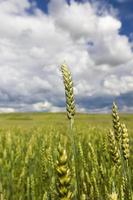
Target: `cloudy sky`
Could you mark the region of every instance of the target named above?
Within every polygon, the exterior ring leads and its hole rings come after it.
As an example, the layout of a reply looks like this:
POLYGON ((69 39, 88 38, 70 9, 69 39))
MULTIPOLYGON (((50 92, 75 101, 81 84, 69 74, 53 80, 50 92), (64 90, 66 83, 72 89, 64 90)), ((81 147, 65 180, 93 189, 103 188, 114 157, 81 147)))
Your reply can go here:
POLYGON ((65 61, 68 65, 73 75, 75 96, 78 111, 89 112, 110 112, 111 107, 114 100, 118 103, 120 110, 124 112, 133 112, 133 22, 133 14, 131 9, 133 5, 133 0, 90 0, 86 1, 62 0, 0 0, 0 112, 41 111, 51 111, 53 112, 65 110, 65 102, 64 89, 60 69, 60 65, 65 61))

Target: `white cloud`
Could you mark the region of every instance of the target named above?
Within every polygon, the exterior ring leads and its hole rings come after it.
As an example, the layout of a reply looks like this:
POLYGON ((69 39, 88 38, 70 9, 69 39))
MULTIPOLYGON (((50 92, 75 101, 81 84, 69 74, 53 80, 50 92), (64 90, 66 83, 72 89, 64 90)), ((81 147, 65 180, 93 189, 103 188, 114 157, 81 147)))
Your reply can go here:
POLYGON ((13 14, 24 14, 25 9, 26 9, 30 8, 30 4, 29 1, 25 0, 21 1, 15 0, 9 0, 11 1, 7 0, 1 0, 0 5, 1 3, 1 8, 0 10, 4 12, 4 13, 13 14))
POLYGON ((133 113, 133 107, 131 107, 124 105, 121 111, 124 113, 133 113))
POLYGON ((132 92, 133 90, 133 76, 129 75, 127 76, 123 76, 119 77, 115 75, 111 75, 105 79, 104 84, 105 91, 109 94, 113 94, 118 96, 118 95, 128 92, 132 92))
POLYGON ((0 106, 0 113, 11 113, 15 112, 15 109, 11 108, 6 108, 2 107, 2 109, 0 106))
MULTIPOLYGON (((43 110, 54 111, 63 110, 65 101, 62 80, 59 69, 59 65, 65 61, 69 64, 73 75, 76 96, 82 100, 83 97, 89 98, 94 96, 108 94, 117 95, 131 91, 133 91, 130 70, 133 58, 133 54, 131 50, 132 44, 129 42, 127 37, 119 34, 119 31, 122 25, 120 21, 105 9, 99 16, 96 4, 95 6, 87 2, 83 4, 78 4, 72 0, 71 5, 67 5, 65 0, 51 0, 49 7, 49 15, 47 15, 37 9, 35 5, 31 5, 28 0, 19 1, 17 0, 0 1, 0 72, 1 76, 0 81, 0 107, 4 108, 8 105, 17 111, 30 110, 34 110, 39 111, 43 110), (34 15, 30 15, 26 10, 31 8, 34 10, 34 15), (119 73, 123 74, 119 79, 119 73), (45 104, 46 108, 41 107, 45 104)), ((82 106, 81 110, 87 109, 82 106)))
POLYGON ((65 109, 65 107, 59 107, 52 105, 53 104, 47 101, 44 102, 39 102, 32 105, 33 106, 33 110, 36 111, 43 111, 54 112, 58 112, 66 110, 65 109))

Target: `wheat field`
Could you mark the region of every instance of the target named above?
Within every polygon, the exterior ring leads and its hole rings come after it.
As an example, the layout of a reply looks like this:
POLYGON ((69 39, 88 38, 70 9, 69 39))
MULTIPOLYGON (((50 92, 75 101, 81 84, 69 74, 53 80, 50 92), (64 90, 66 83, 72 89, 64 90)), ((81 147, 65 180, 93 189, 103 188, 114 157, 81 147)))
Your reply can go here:
POLYGON ((112 105, 112 111, 109 115, 83 114, 76 114, 72 77, 67 65, 62 65, 61 69, 64 81, 66 101, 66 111, 67 115, 64 113, 47 114, 43 113, 3 114, 0 115, 0 200, 133 200, 133 194, 133 128, 132 121, 133 115, 123 114, 119 114, 118 108, 115 102, 112 105))

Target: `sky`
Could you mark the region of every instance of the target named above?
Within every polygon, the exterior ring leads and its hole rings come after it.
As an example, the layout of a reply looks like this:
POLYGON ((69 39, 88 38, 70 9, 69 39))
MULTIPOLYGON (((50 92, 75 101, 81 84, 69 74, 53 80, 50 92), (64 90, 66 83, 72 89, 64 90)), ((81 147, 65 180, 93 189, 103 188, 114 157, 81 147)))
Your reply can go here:
POLYGON ((112 102, 116 101, 121 112, 133 112, 133 26, 132 22, 133 18, 132 10, 133 4, 133 0, 66 0, 4 0, 0 0, 0 76, 0 112, 27 112, 31 111, 48 112, 56 112, 65 111, 65 99, 63 82, 61 74, 60 67, 64 62, 68 65, 73 77, 76 106, 78 112, 105 113, 111 112, 112 102))

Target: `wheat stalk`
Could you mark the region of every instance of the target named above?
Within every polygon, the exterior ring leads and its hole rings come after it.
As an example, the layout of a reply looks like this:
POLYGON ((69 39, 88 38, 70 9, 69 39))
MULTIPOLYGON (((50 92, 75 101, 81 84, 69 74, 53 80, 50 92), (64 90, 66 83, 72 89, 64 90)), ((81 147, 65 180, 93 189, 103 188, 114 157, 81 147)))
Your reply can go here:
POLYGON ((72 145, 74 156, 75 167, 76 181, 76 185, 75 185, 77 193, 77 199, 80 195, 79 192, 79 181, 78 166, 78 162, 77 157, 78 153, 77 152, 77 148, 75 142, 76 139, 74 130, 73 129, 74 120, 75 112, 75 105, 74 94, 73 85, 72 76, 70 71, 67 65, 65 64, 64 63, 61 67, 61 69, 63 77, 64 85, 65 89, 66 103, 67 116, 70 122, 70 137, 72 141, 72 145))
POLYGON ((127 181, 129 181, 127 176, 125 174, 122 178, 122 186, 125 199, 130 200, 132 200, 131 193, 132 190, 131 189, 129 186, 129 182, 127 181))

